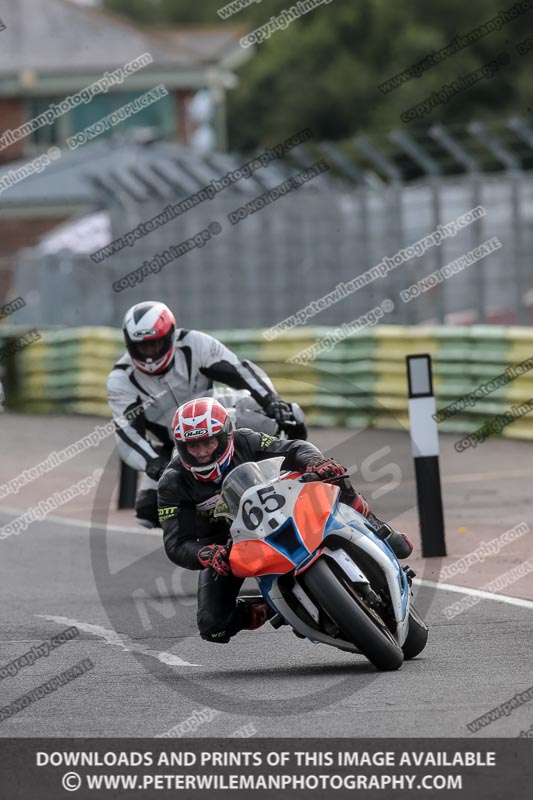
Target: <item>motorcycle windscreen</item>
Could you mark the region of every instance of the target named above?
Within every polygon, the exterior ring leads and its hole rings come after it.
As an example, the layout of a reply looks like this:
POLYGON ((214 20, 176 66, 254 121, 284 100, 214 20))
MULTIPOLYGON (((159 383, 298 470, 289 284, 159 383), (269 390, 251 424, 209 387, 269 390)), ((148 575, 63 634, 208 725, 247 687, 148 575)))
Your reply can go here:
POLYGON ((238 516, 240 503, 243 496, 251 487, 262 485, 279 479, 284 457, 275 457, 258 462, 246 462, 234 468, 225 478, 222 484, 220 500, 215 511, 215 518, 224 517, 234 520, 238 516))

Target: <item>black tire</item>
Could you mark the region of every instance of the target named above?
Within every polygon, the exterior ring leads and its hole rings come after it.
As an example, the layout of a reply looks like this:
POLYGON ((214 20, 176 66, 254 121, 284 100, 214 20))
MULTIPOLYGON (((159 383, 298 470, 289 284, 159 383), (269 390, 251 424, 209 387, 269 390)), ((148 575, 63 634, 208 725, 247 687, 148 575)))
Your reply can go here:
POLYGON ((323 558, 320 558, 302 574, 300 580, 316 602, 342 632, 344 637, 359 649, 378 670, 397 670, 403 663, 404 653, 383 621, 369 609, 356 592, 350 592, 340 581, 323 558))
POLYGON ((411 605, 409 616, 409 632, 402 648, 405 660, 409 660, 417 656, 422 652, 426 645, 428 637, 428 628, 414 607, 411 605))

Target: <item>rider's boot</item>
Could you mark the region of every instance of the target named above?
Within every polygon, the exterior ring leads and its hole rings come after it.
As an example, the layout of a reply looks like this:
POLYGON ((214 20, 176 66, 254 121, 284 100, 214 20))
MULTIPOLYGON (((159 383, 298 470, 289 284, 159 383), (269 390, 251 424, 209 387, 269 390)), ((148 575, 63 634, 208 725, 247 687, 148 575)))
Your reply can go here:
POLYGON ((383 541, 387 542, 395 554, 398 559, 404 559, 409 557, 413 550, 413 545, 407 535, 396 531, 389 525, 378 518, 372 511, 368 503, 361 494, 356 493, 355 499, 352 504, 352 507, 366 518, 376 535, 383 541))
POLYGON ((157 491, 154 489, 141 489, 136 496, 135 505, 135 517, 137 524, 149 529, 159 528, 157 498, 157 491))
POLYGON ((247 620, 243 627, 244 630, 255 630, 265 624, 274 613, 268 603, 264 602, 258 602, 260 603, 247 604, 247 620))

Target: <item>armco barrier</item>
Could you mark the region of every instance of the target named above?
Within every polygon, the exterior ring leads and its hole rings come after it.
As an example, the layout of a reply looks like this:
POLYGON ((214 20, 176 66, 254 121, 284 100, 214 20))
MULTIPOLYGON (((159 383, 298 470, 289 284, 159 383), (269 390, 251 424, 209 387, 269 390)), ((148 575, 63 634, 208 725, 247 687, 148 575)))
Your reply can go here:
MULTIPOLYGON (((311 425, 326 426, 395 428, 408 426, 408 412, 405 358, 406 354, 427 353, 432 354, 437 408, 441 409, 499 375, 509 366, 533 356, 533 328, 496 326, 442 327, 379 325, 343 340, 303 367, 290 363, 286 360, 333 330, 325 327, 304 327, 291 331, 272 341, 266 341, 260 331, 213 331, 214 335, 242 357, 255 361, 267 371, 281 395, 302 405, 311 425)), ((77 413, 109 416, 106 394, 106 378, 113 363, 124 351, 122 333, 114 328, 86 328, 42 331, 43 338, 10 358, 7 392, 10 407, 34 413, 77 413)), ((440 423, 439 431, 470 433, 492 417, 533 398, 533 374, 531 370, 440 423)), ((533 439, 533 413, 519 419, 504 429, 503 436, 533 439)), ((24 329, 0 326, 0 343, 4 344, 23 333, 24 329)))

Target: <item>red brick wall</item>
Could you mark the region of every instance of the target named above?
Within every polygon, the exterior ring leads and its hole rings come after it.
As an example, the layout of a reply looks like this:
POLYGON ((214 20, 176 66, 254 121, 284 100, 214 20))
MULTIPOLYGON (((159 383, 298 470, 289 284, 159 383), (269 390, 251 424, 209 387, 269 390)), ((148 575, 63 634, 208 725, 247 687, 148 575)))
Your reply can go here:
POLYGON ((48 231, 56 227, 68 218, 67 215, 54 217, 42 218, 41 217, 4 219, 0 220, 0 256, 10 255, 25 247, 30 247, 36 244, 38 239, 48 231))
MULTIPOLYGON (((17 98, 0 98, 0 134, 7 130, 12 130, 20 126, 26 121, 24 117, 24 106, 23 101, 17 98)), ((0 163, 16 160, 24 157, 24 138, 16 143, 7 147, 0 151, 0 163)))

